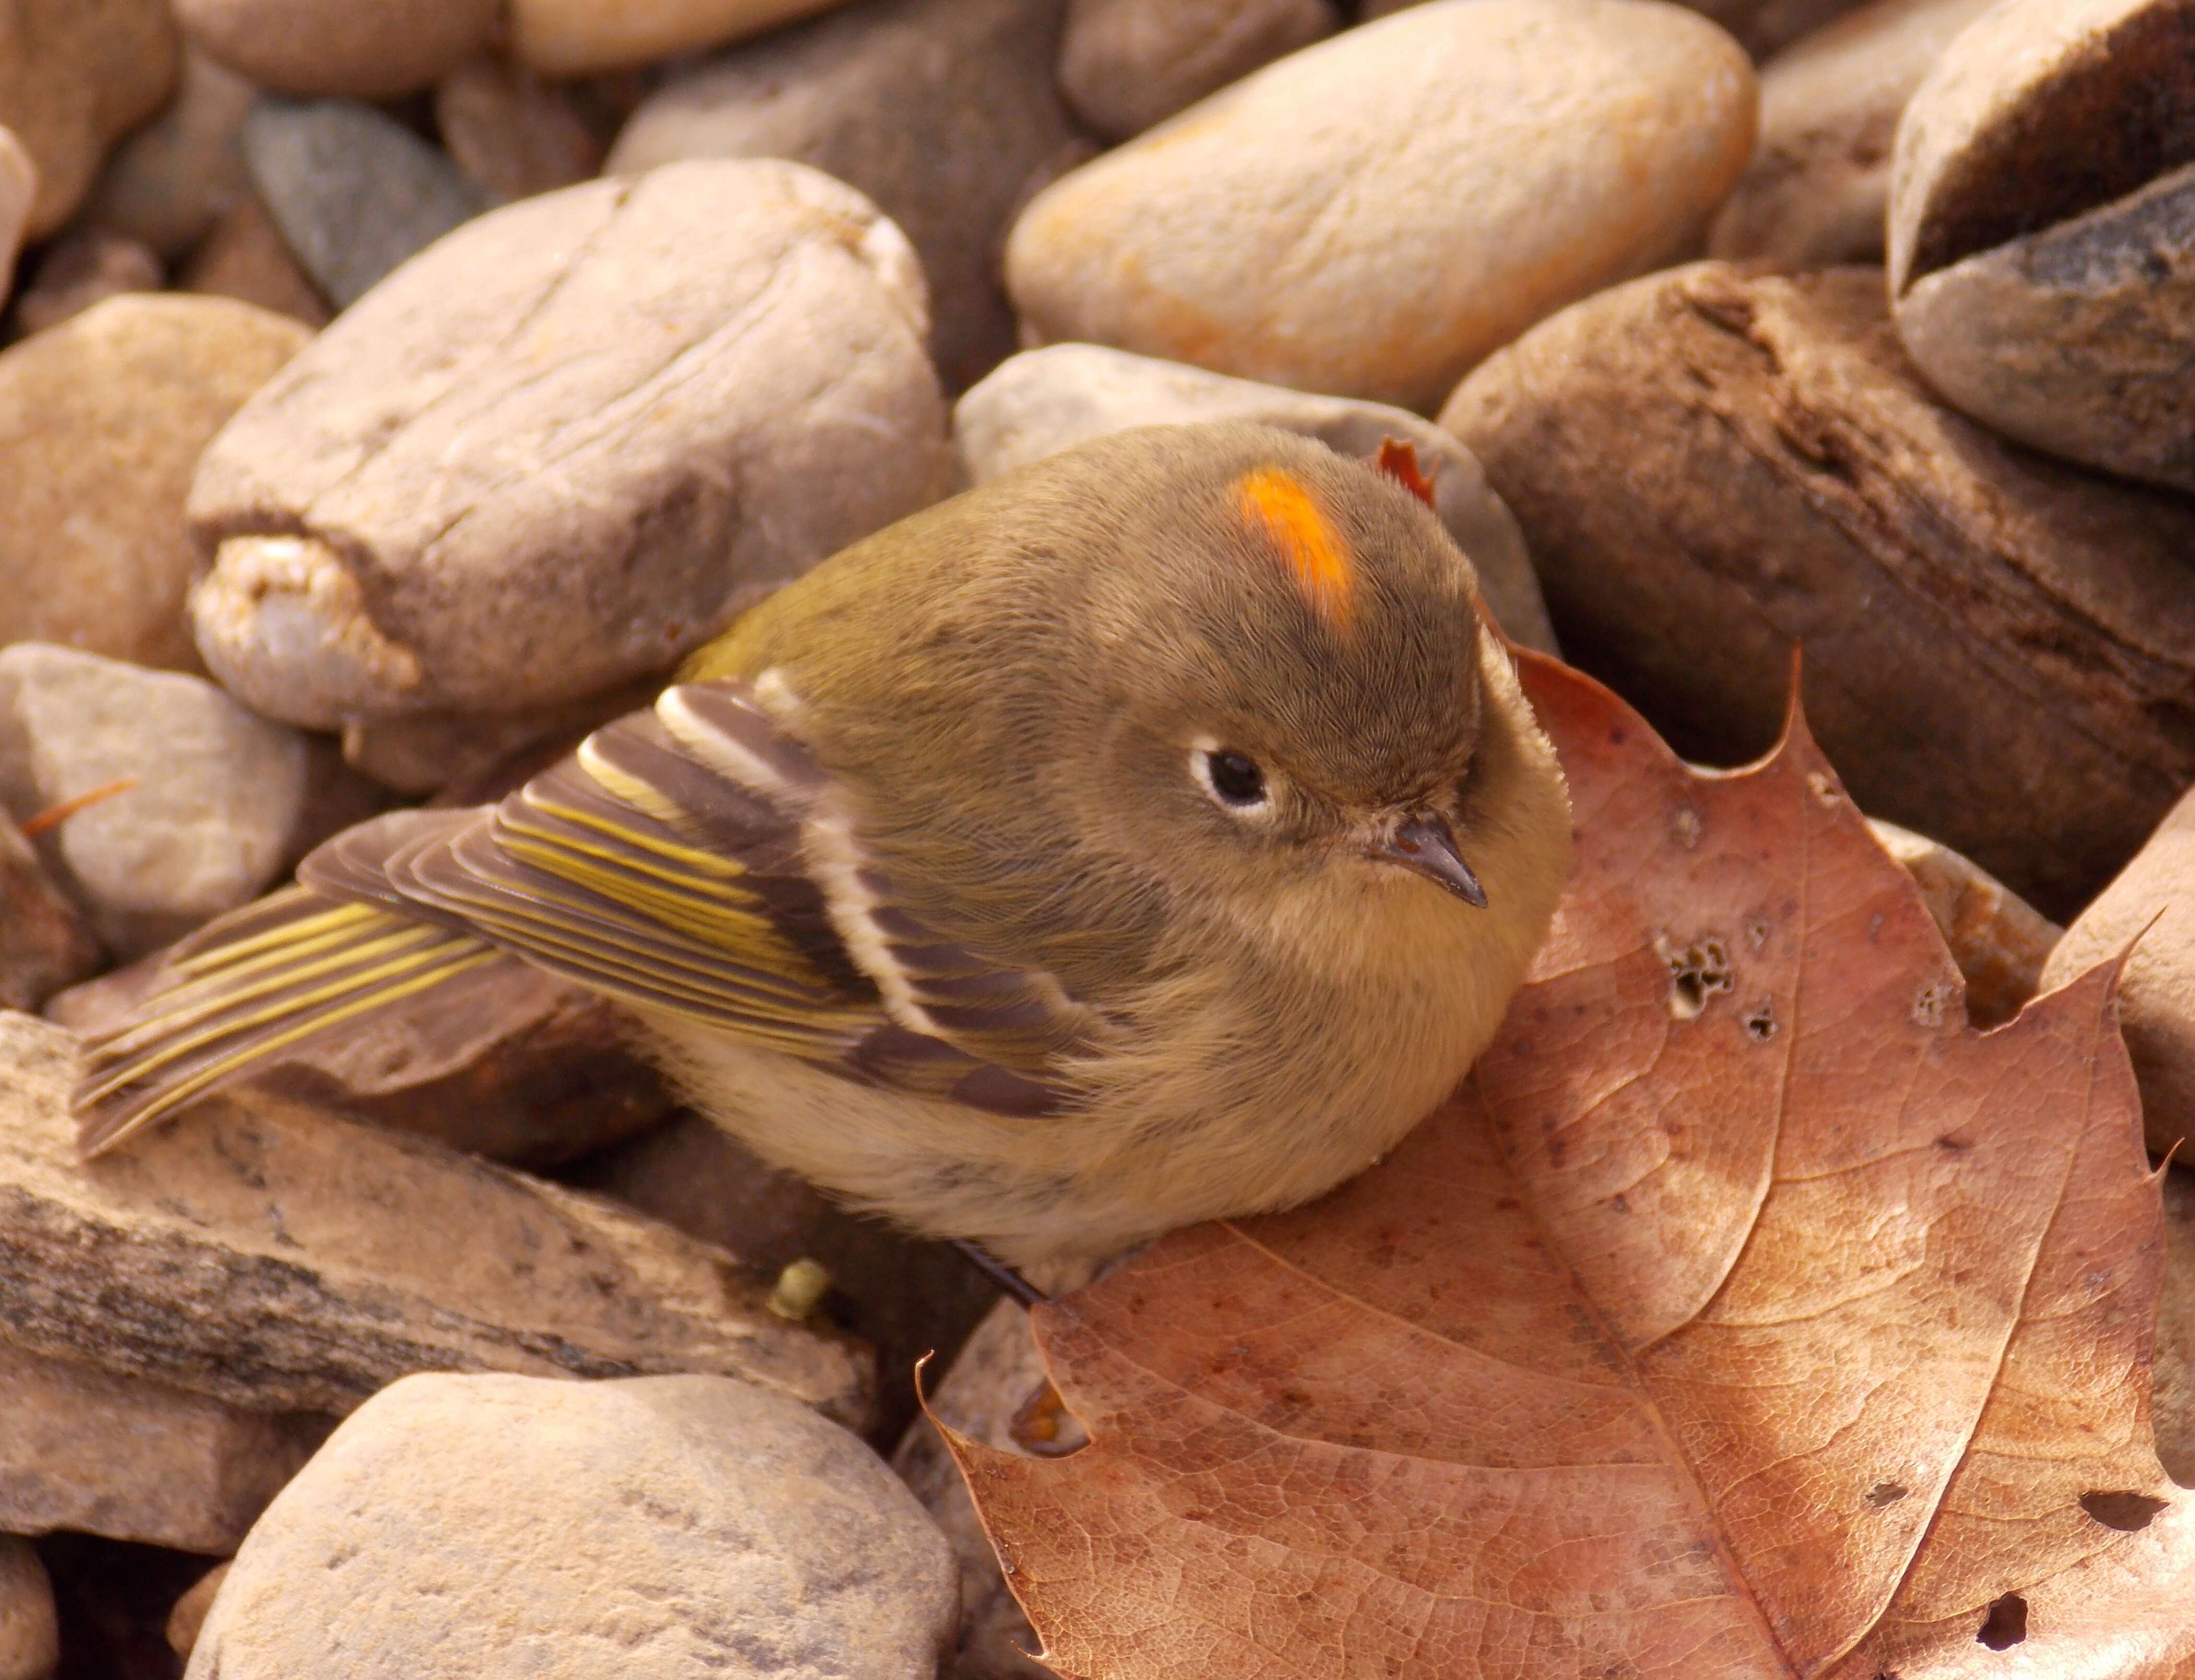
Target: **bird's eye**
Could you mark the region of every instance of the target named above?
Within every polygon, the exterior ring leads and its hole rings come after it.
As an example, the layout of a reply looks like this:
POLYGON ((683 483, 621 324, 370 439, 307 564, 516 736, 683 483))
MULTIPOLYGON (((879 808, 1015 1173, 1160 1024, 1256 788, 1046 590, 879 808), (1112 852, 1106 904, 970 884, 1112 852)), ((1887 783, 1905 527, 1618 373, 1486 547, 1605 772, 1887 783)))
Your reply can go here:
POLYGON ((1216 748, 1200 751, 1192 755, 1192 763, 1198 779, 1218 803, 1227 808, 1243 811, 1265 804, 1269 796, 1265 777, 1258 765, 1247 757, 1231 749, 1216 748))

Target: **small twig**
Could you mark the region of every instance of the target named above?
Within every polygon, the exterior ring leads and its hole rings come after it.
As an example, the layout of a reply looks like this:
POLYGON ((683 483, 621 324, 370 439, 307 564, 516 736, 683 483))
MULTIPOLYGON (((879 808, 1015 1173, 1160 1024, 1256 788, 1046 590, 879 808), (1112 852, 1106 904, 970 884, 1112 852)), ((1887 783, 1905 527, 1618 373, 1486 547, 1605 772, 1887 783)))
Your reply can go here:
POLYGON ((953 1244, 975 1267, 1026 1308, 1049 1303, 1051 1297, 1023 1278, 1018 1271, 1005 1264, 975 1242, 958 1239, 953 1244))
POLYGON ((141 778, 126 777, 93 789, 40 811, 20 824, 19 831, 26 837, 34 837, 56 827, 85 808, 140 786, 141 778))

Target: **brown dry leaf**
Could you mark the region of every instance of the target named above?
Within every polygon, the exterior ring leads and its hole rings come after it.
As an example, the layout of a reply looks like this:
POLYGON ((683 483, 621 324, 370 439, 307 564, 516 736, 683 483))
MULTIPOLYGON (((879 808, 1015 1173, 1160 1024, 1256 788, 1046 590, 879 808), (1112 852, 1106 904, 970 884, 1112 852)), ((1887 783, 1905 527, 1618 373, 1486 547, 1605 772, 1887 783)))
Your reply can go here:
POLYGON ((1525 679, 1570 775, 1580 840, 1576 877, 1501 1038, 1460 1092, 1380 1166, 1311 1209, 1177 1234, 1099 1284, 1035 1315, 1053 1381, 1092 1443, 1049 1462, 954 1443, 1006 1570, 1057 1669, 1089 1680, 1606 1677, 2094 1680, 2195 1673, 2195 1505, 2159 1469, 2148 1413, 2163 1227, 2106 972, 2092 973, 1986 1037, 1966 1027, 1961 981, 1908 877, 1876 845, 1800 723, 1764 764, 1725 776, 1688 771, 1622 702, 1560 666, 1527 658, 1525 679))

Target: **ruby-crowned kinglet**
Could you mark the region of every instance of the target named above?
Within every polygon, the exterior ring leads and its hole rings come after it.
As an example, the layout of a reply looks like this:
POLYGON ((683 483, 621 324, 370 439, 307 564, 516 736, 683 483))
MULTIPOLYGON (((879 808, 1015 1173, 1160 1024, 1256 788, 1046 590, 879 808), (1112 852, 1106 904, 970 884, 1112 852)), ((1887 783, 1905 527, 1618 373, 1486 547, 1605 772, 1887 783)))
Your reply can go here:
POLYGON ((1034 1276, 1059 1280, 1167 1228, 1301 1202, 1368 1165, 1451 1090, 1489 1039, 1547 924, 1569 863, 1570 816, 1561 774, 1499 642, 1480 623, 1472 569, 1429 509, 1397 480, 1288 433, 1231 424, 1144 429, 1091 441, 908 518, 841 553, 740 618, 654 705, 608 726, 496 807, 393 814, 346 831, 309 857, 294 888, 205 929, 171 958, 164 987, 92 1047, 79 1102, 86 1150, 101 1149, 285 1047, 510 952, 621 1000, 688 1098, 765 1158, 920 1231, 977 1241, 1034 1276))

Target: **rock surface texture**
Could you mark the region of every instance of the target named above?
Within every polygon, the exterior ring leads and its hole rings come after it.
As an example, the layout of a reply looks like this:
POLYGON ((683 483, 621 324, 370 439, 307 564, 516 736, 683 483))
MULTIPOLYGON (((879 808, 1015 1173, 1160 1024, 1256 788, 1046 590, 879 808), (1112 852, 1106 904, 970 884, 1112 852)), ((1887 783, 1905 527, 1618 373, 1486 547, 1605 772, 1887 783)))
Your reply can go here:
POLYGON ((325 1437, 333 1420, 320 1414, 271 1412, 233 1406, 163 1382, 24 1352, 0 1332, 0 1388, 9 1403, 0 1413, 0 1527, 25 1533, 78 1532, 210 1554, 233 1551, 269 1501, 325 1437))
POLYGON ((1027 326, 1043 341, 1092 341, 1281 384, 1430 410, 1473 364, 1541 317, 1587 293, 1684 254, 1744 167, 1754 140, 1757 95, 1751 66, 1730 37, 1688 11, 1653 0, 1443 0, 1355 30, 1270 66, 1053 184, 1023 212, 1006 247, 1007 285, 1027 326))
POLYGON ((1054 173, 1086 153, 1052 81, 1062 7, 1056 0, 871 0, 734 49, 669 79, 625 125, 606 164, 610 173, 631 174, 683 158, 779 157, 813 166, 867 194, 910 239, 921 259, 931 299, 933 351, 942 377, 955 389, 972 383, 1014 348, 1014 324, 999 282, 1000 252, 1014 212, 1054 173))
POLYGON ((653 3, 605 5, 599 0, 510 0, 506 16, 512 51, 520 61, 548 76, 578 76, 620 69, 705 49, 755 35, 831 8, 841 0, 653 0, 653 3))
POLYGON ((202 53, 187 47, 175 95, 157 118, 135 130, 116 150, 101 176, 86 212, 90 222, 139 239, 169 261, 181 257, 218 218, 251 192, 239 141, 240 128, 257 94, 251 83, 202 53))
POLYGON ((694 1674, 799 1679, 935 1680, 955 1627, 956 1583, 952 1551, 907 1488, 854 1436, 785 1397, 722 1378, 691 1376, 579 1384, 508 1376, 427 1375, 406 1379, 361 1407, 277 1499, 239 1552, 201 1630, 187 1674, 194 1680, 285 1680, 315 1671, 376 1680, 459 1674, 486 1680, 551 1674, 566 1680, 680 1680, 694 1674))
POLYGON ((135 296, 110 299, 57 328, 0 352, 0 645, 29 640, 57 642, 147 665, 203 670, 183 611, 185 593, 199 558, 182 522, 183 503, 200 450, 242 403, 298 350, 310 335, 296 322, 223 299, 135 296))
POLYGON ((313 785, 309 745, 299 732, 258 717, 208 682, 180 673, 158 672, 50 644, 21 642, 0 651, 0 804, 19 820, 125 782, 130 785, 71 816, 40 843, 55 872, 88 907, 101 937, 118 957, 138 957, 257 895, 299 852, 313 785))
POLYGON ((605 149, 565 89, 503 58, 484 54, 458 67, 436 84, 434 104, 437 129, 452 160, 475 181, 504 199, 516 199, 577 183, 597 173, 605 149))
POLYGON ((60 1661, 59 1624, 51 1583, 34 1550, 21 1538, 0 1533, 0 1680, 50 1680, 60 1661))
POLYGON ((2119 994, 2120 1026, 2140 1087, 2146 1136, 2152 1152, 2161 1154, 2195 1136, 2195 796, 2183 797, 2118 876, 2076 918, 2051 953, 2042 976, 2045 988, 2060 987, 2092 967, 2127 955, 2119 994))
POLYGON ((1067 27, 1061 46, 1058 82, 1075 114, 1095 133, 1115 141, 1134 135, 1264 65, 1333 34, 1340 21, 1330 0, 1069 0, 1067 27))
POLYGON ((157 111, 174 84, 179 58, 177 37, 164 0, 15 0, 0 11, 0 126, 13 131, 37 167, 37 191, 27 227, 30 238, 41 239, 58 228, 84 200, 113 141, 157 111))
POLYGON ((214 560, 192 603, 199 645, 222 682, 265 714, 322 728, 438 713, 509 718, 579 701, 669 665, 747 604, 850 541, 937 498, 948 479, 943 405, 922 345, 926 323, 919 265, 902 234, 853 190, 796 164, 755 160, 675 164, 635 181, 592 182, 505 207, 446 239, 348 311, 230 423, 202 457, 189 507, 193 528, 214 560))
POLYGON ((1760 258, 1786 268, 1818 268, 1883 260, 1893 147, 1898 119, 1910 98, 1950 40, 1996 0, 1875 0, 1793 43, 1763 66, 1760 73, 1761 131, 1754 157, 1710 229, 1708 254, 1730 260, 1760 258))
POLYGON ((1437 513, 1478 570, 1485 601, 1506 632, 1527 646, 1557 651, 1543 601, 1516 520, 1487 485, 1478 463, 1451 435, 1409 411, 1363 400, 1322 396, 1214 374, 1201 369, 1088 344, 1062 344, 1015 356, 960 398, 953 411, 953 434, 957 469, 966 482, 978 483, 1094 437, 1138 425, 1249 420, 1316 438, 1345 456, 1375 458, 1386 439, 1409 443, 1433 486, 1437 513))
POLYGON ((187 1121, 86 1166, 77 1162, 66 1096, 75 1073, 75 1041, 61 1029, 22 1015, 0 1015, 0 1246, 20 1262, 0 1276, 0 1338, 34 1355, 91 1364, 115 1377, 153 1381, 246 1411, 343 1412, 397 1378, 424 1368, 591 1377, 701 1371, 762 1383, 857 1427, 867 1422, 873 1389, 866 1349, 774 1316, 723 1254, 636 1215, 423 1142, 321 1119, 308 1121, 204 1104, 187 1121))
POLYGON ((488 44, 499 22, 500 0, 173 0, 177 18, 193 44, 256 84, 285 93, 382 98, 425 88, 488 44))
POLYGON ((1886 315, 1880 270, 1847 269, 1787 279, 1706 263, 1637 281, 1564 313, 1474 373, 1443 412, 1521 523, 1565 652, 1641 706, 1686 757, 1735 763, 1767 749, 1784 714, 1794 643, 1804 649, 1807 720, 1861 808, 1949 843, 2052 916, 2073 910, 2127 859, 2195 774, 2195 604, 2186 586, 2186 556, 2195 550, 2195 507, 2181 498, 2119 486, 2017 450, 1933 403, 1905 360, 1886 315))
POLYGON ((2195 491, 2195 9, 2179 0, 2006 0, 1962 32, 1915 95, 1898 129, 1889 225, 1889 279, 1899 331, 1916 365, 1945 400, 1971 416, 2037 449, 2133 478, 2195 491))

